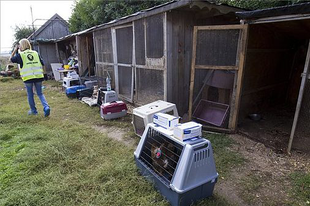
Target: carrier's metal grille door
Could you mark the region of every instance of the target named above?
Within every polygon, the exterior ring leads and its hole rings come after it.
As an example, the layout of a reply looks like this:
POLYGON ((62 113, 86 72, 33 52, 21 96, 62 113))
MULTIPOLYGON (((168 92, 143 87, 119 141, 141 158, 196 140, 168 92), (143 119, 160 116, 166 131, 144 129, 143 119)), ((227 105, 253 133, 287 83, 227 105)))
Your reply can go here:
POLYGON ((143 163, 161 179, 163 183, 169 185, 172 179, 178 163, 180 159, 181 154, 183 150, 183 146, 178 143, 173 141, 154 129, 149 129, 147 135, 142 151, 140 158, 143 163))
POLYGON ((219 130, 227 129, 234 130, 236 126, 239 105, 245 55, 244 56, 248 30, 246 25, 225 25, 221 26, 200 26, 194 27, 193 44, 190 87, 189 114, 190 118, 194 117, 209 126, 219 130))
POLYGON ((130 26, 127 26, 115 29, 115 36, 116 40, 115 45, 116 43, 117 65, 118 87, 118 91, 120 96, 131 102, 133 101, 134 74, 134 68, 132 63, 133 61, 133 28, 130 24, 130 26))

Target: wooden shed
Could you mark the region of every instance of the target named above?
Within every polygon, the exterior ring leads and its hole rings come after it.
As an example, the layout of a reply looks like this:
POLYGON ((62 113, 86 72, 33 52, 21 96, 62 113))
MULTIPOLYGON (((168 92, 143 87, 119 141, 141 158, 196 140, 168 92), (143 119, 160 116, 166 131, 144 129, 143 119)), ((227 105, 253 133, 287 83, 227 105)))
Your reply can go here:
POLYGON ((310 120, 309 100, 310 96, 308 68, 310 59, 310 47, 309 43, 310 33, 310 3, 254 11, 237 12, 237 16, 241 18, 241 25, 194 26, 193 59, 191 69, 191 82, 189 106, 189 116, 205 123, 208 129, 231 132, 238 130, 244 134, 275 149, 285 151, 288 145, 288 151, 291 150, 293 137, 295 136, 295 148, 309 151, 310 139, 310 131, 307 125, 310 120))
POLYGON ((310 3, 304 3, 295 5, 247 12, 241 12, 237 14, 248 26, 249 34, 246 49, 246 58, 243 78, 240 111, 239 129, 251 137, 256 137, 257 140, 265 143, 270 146, 281 150, 285 150, 288 143, 288 152, 291 150, 294 137, 294 148, 305 151, 310 151, 310 128, 308 125, 310 121, 310 87, 309 72, 310 50, 310 3), (259 113, 263 117, 262 121, 254 122, 247 118, 250 113, 259 113))
POLYGON ((32 44, 35 51, 36 50, 41 55, 45 63, 46 72, 48 73, 52 72, 51 66, 50 63, 52 63, 57 62, 57 58, 55 50, 55 43, 54 41, 59 38, 67 35, 70 33, 68 27, 68 23, 61 17, 57 14, 55 14, 47 21, 37 30, 28 37, 32 44))
POLYGON ((218 5, 209 1, 174 1, 127 16, 99 26, 94 29, 93 33, 95 56, 96 74, 105 77, 108 75, 112 77, 112 84, 122 98, 137 105, 141 105, 161 99, 176 103, 180 115, 187 113, 188 109, 190 78, 194 26, 201 25, 228 24, 239 24, 234 12, 242 10, 236 8, 224 5, 218 5))

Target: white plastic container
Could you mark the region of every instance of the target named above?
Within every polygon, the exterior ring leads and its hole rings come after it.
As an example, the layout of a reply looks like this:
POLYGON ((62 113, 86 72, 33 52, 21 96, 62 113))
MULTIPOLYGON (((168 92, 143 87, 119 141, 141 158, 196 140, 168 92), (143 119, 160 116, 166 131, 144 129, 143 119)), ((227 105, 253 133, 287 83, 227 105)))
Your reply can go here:
POLYGON ((176 117, 168 114, 162 113, 156 113, 153 118, 153 123, 164 128, 169 130, 173 130, 175 126, 177 126, 179 122, 179 117, 176 117))
POLYGON ((162 113, 167 113, 172 115, 175 117, 179 117, 177 109, 175 104, 160 100, 153 102, 134 109, 133 110, 133 122, 134 129, 136 134, 141 137, 146 127, 146 125, 153 122, 153 118, 154 114, 161 112, 162 113))
POLYGON ((77 85, 81 85, 80 80, 79 78, 64 77, 63 80, 63 87, 66 88, 77 85))
POLYGON ((97 103, 98 105, 102 105, 102 104, 111 102, 118 101, 118 96, 116 92, 112 90, 110 91, 106 91, 99 89, 97 97, 97 103))
POLYGON ((196 138, 200 138, 202 135, 202 125, 198 123, 194 122, 186 122, 188 123, 180 124, 174 128, 173 132, 173 136, 181 141, 190 140, 188 139, 196 138))

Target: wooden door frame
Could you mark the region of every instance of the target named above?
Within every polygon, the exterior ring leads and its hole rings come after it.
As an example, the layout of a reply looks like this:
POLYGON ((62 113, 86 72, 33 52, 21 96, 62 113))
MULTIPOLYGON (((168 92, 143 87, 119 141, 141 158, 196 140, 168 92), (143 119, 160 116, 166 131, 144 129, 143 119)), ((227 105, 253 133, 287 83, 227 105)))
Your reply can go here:
POLYGON ((133 59, 135 55, 134 52, 135 47, 134 34, 134 24, 132 23, 128 24, 115 27, 112 28, 112 42, 113 58, 114 66, 115 80, 115 84, 116 90, 119 96, 124 99, 130 102, 131 103, 133 103, 134 97, 134 93, 133 95, 134 90, 135 68, 135 62, 133 59), (132 60, 131 64, 128 64, 118 63, 117 54, 117 46, 116 31, 117 29, 128 28, 126 27, 131 27, 132 29, 133 37, 132 42, 133 46, 132 55, 132 60), (130 67, 132 72, 131 87, 131 91, 130 98, 127 97, 119 93, 119 77, 118 66, 121 66, 130 67))
MULTIPOLYGON (((231 105, 229 120, 228 130, 232 131, 236 130, 237 126, 238 116, 240 105, 242 81, 244 74, 245 58, 248 36, 248 24, 244 24, 240 25, 230 25, 208 26, 194 26, 193 41, 192 59, 191 66, 190 87, 189 102, 189 112, 188 110, 189 119, 192 119, 193 107, 193 95, 195 75, 195 69, 204 69, 225 70, 229 70, 236 71, 238 75, 235 75, 235 78, 232 97, 230 105, 231 105), (197 33, 200 30, 240 30, 237 54, 236 57, 236 66, 214 66, 196 65, 197 33)), ((227 129, 223 128, 216 128, 220 131, 227 131, 227 129)))

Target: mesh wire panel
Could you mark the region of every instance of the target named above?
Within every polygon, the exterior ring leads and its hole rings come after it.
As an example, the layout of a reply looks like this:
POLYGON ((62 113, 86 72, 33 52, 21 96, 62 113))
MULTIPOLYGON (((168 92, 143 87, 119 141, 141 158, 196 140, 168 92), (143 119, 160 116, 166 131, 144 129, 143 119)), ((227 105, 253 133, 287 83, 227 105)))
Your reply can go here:
POLYGON ((145 35, 144 30, 145 32, 144 25, 144 19, 136 21, 135 22, 134 26, 135 32, 135 40, 136 64, 141 65, 145 65, 145 35))
POLYGON ((96 76, 101 77, 103 80, 103 82, 101 82, 100 81, 99 86, 106 86, 106 78, 108 74, 111 79, 111 86, 113 90, 115 87, 115 78, 114 67, 112 66, 107 65, 103 65, 97 64, 96 67, 96 76))
POLYGON ((137 102, 145 104, 150 103, 157 100, 163 100, 164 98, 164 75, 163 71, 159 70, 145 69, 138 68, 136 69, 137 85, 136 98, 137 102))
POLYGON ((95 53, 97 62, 104 62, 113 63, 113 57, 112 42, 111 29, 103 29, 105 30, 101 30, 94 32, 94 43, 97 45, 95 46, 96 50, 95 53))
POLYGON ((159 14, 147 18, 146 21, 146 39, 147 57, 150 58, 160 58, 163 56, 164 42, 163 23, 163 14, 159 14))
POLYGON ((236 66, 236 59, 237 55, 238 45, 240 30, 199 30, 197 34, 197 42, 196 65, 201 65, 224 66, 236 66))
POLYGON ((124 27, 126 28, 117 29, 116 32, 117 51, 117 59, 118 63, 131 64, 132 60, 133 41, 133 34, 132 27, 124 27))
POLYGON ((172 179, 174 173, 180 158, 183 148, 183 146, 171 140, 155 130, 149 128, 147 135, 141 154, 139 158, 152 170, 158 175, 160 179, 168 185, 172 179))
POLYGON ((130 67, 118 66, 119 85, 119 94, 125 96, 125 97, 130 99, 131 98, 132 84, 132 68, 130 67))
POLYGON ((310 80, 308 79, 305 86, 304 90, 304 94, 303 98, 300 112, 298 122, 296 131, 296 135, 299 137, 305 137, 310 138, 310 129, 309 125, 310 119, 310 80))

